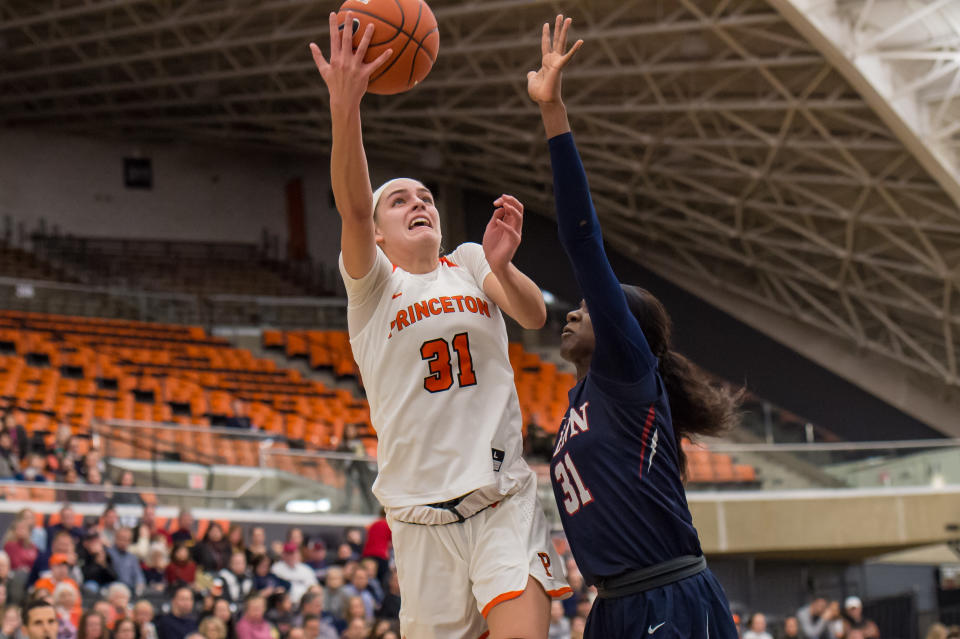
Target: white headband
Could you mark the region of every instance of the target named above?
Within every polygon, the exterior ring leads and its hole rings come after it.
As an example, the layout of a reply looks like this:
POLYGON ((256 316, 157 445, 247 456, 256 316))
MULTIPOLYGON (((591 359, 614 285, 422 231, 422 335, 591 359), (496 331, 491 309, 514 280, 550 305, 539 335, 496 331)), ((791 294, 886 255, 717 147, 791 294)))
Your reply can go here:
POLYGON ((399 180, 410 180, 416 182, 420 181, 412 178, 397 177, 399 178, 392 178, 384 183, 373 192, 373 211, 375 212, 381 197, 388 187, 393 183, 399 180))

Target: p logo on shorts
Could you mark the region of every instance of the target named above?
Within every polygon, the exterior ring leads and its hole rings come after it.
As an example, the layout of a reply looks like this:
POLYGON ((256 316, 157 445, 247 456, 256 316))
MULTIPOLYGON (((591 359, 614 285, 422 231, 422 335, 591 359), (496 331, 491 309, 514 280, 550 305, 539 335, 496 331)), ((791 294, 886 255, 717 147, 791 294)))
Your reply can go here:
POLYGON ((542 552, 537 552, 538 556, 544 568, 547 577, 553 577, 550 571, 551 561, 548 553, 542 552))

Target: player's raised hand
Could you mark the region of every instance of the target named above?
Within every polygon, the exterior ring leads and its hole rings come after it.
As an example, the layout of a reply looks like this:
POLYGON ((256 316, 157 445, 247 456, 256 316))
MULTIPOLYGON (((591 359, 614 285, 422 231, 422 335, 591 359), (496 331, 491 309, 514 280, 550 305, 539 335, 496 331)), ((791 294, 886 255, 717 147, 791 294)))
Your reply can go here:
POLYGON ((355 51, 352 46, 353 34, 353 16, 351 12, 347 12, 342 30, 339 26, 336 12, 329 15, 330 35, 330 57, 329 62, 325 59, 319 47, 313 41, 309 45, 314 61, 326 84, 330 93, 331 104, 342 101, 348 104, 358 103, 365 93, 371 74, 392 55, 392 49, 388 49, 370 63, 363 62, 375 28, 372 24, 368 24, 355 51))
POLYGON ((495 272, 509 265, 521 241, 523 213, 523 205, 513 196, 504 194, 494 201, 495 209, 485 231, 482 244, 485 256, 490 267, 495 272))
POLYGON ((532 100, 541 104, 561 102, 561 71, 577 51, 583 45, 583 40, 578 40, 566 51, 567 35, 572 19, 566 18, 561 14, 556 17, 552 37, 549 23, 543 24, 541 43, 542 57, 541 68, 537 71, 531 71, 527 74, 528 84, 528 93, 532 100))

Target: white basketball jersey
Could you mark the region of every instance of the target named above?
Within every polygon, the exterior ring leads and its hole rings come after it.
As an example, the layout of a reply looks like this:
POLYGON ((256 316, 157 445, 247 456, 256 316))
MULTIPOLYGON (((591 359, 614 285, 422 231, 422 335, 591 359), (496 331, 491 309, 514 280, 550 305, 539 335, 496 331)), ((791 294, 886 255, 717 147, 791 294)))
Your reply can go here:
POLYGON ((373 425, 378 434, 378 475, 373 491, 383 505, 389 507, 424 505, 449 500, 479 488, 493 487, 505 495, 529 470, 522 458, 522 419, 509 360, 506 330, 500 310, 483 292, 482 283, 490 270, 480 245, 466 242, 441 260, 434 272, 414 275, 394 266, 378 247, 375 265, 364 278, 353 280, 346 273, 341 256, 340 267, 348 295, 348 320, 351 344, 367 393, 373 425))

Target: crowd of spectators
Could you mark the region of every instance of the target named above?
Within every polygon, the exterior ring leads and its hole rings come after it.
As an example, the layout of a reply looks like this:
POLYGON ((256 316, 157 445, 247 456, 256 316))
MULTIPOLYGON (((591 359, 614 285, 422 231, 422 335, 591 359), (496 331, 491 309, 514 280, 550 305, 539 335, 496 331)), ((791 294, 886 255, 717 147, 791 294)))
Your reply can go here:
MULTIPOLYGON (((42 601, 52 605, 56 622, 55 639, 399 639, 399 585, 390 561, 389 530, 382 516, 367 532, 349 528, 341 539, 305 538, 300 528, 289 528, 284 539, 268 539, 264 527, 231 526, 227 531, 213 521, 199 540, 194 537, 195 523, 189 511, 181 511, 173 533, 157 526, 154 506, 146 503, 136 489, 134 474, 122 471, 111 483, 95 441, 86 446, 64 425, 51 437, 29 437, 22 426, 23 416, 9 410, 0 420, 0 479, 58 483, 55 498, 64 502, 58 523, 46 529, 35 525, 34 512, 22 510, 5 533, 0 559, 0 639, 42 639, 28 634, 28 612, 46 618, 42 601), (69 503, 104 503, 103 513, 93 522, 82 522, 69 503), (114 505, 142 505, 144 515, 135 522, 122 522, 114 505)), ((853 595, 842 602, 817 598, 773 625, 759 611, 742 619, 734 614, 742 639, 873 639, 881 637, 876 623, 864 616, 861 600, 853 595)), ((568 556, 566 569, 574 596, 552 603, 549 639, 581 639, 596 589, 586 587, 573 559, 568 556)), ((354 491, 370 501, 368 469, 358 462, 345 469, 348 496, 354 491)), ((526 441, 528 455, 549 457, 551 437, 532 423, 526 441)), ((926 639, 960 639, 960 628, 934 624, 926 639)), ((345 436, 344 451, 363 446, 358 437, 345 436)), ((37 633, 45 626, 37 620, 37 633)))
MULTIPOLYGON (((822 597, 816 597, 773 627, 767 623, 766 615, 758 612, 750 615, 739 629, 742 639, 878 639, 881 635, 876 622, 864 615, 863 604, 858 596, 850 596, 841 602, 828 600, 822 597)), ((960 626, 948 627, 938 622, 931 626, 925 639, 960 639, 960 626)), ((739 617, 735 616, 739 627, 739 617)))
POLYGON ((57 639, 399 639, 398 619, 400 604, 396 574, 390 562, 390 532, 382 516, 367 529, 348 529, 342 539, 306 538, 298 527, 288 529, 283 539, 268 539, 265 528, 234 526, 225 531, 218 522, 210 522, 201 538, 195 538, 196 525, 189 510, 181 510, 172 533, 158 526, 154 507, 147 504, 140 519, 122 522, 113 504, 107 504, 100 516, 84 522, 69 503, 61 506, 57 525, 41 527, 31 509, 20 511, 7 529, 0 554, 0 639, 40 639, 45 625, 37 620, 37 637, 29 633, 31 614, 38 619, 53 611, 57 639))
POLYGON ((45 500, 69 501, 76 503, 103 503, 143 505, 144 501, 136 489, 133 472, 123 471, 113 478, 107 477, 107 469, 95 440, 74 434, 68 424, 61 424, 52 435, 39 431, 29 436, 23 426, 25 416, 20 410, 8 410, 0 420, 0 480, 15 480, 42 483, 57 482, 58 490, 34 488, 35 492, 46 490, 45 500))
POLYGON ((811 602, 798 609, 794 614, 787 616, 774 628, 768 625, 766 616, 758 611, 747 618, 742 628, 741 635, 742 639, 876 639, 881 636, 876 623, 864 616, 862 600, 855 596, 845 598, 842 607, 839 601, 830 601, 821 597, 814 598, 811 602))
MULTIPOLYGON (((0 557, 0 639, 40 639, 44 635, 30 636, 28 612, 39 602, 47 602, 56 619, 55 639, 399 639, 400 588, 391 559, 390 530, 383 516, 366 529, 345 529, 342 539, 307 538, 299 527, 288 528, 282 539, 268 539, 265 527, 233 525, 225 531, 218 522, 210 522, 201 538, 194 537, 197 527, 190 510, 181 510, 170 532, 158 525, 154 506, 147 504, 136 521, 122 520, 113 504, 106 504, 100 516, 84 521, 69 503, 61 506, 55 526, 39 527, 34 511, 20 510, 6 532, 0 557)), ((596 592, 586 586, 572 558, 567 566, 573 597, 553 604, 549 639, 580 639, 596 592)), ((47 614, 35 608, 35 617, 47 614)))
MULTIPOLYGON (((0 553, 0 639, 399 639, 400 588, 391 559, 390 530, 382 516, 367 529, 347 528, 341 538, 306 537, 300 528, 290 527, 280 539, 269 539, 265 527, 232 525, 227 530, 212 520, 198 539, 192 512, 182 509, 170 531, 158 525, 154 506, 144 505, 141 518, 124 521, 110 502, 99 516, 84 521, 68 502, 59 509, 57 524, 44 528, 30 509, 20 511, 6 530, 0 553), (29 634, 29 624, 36 620, 38 633, 43 633, 48 607, 56 621, 54 635, 29 634)), ((840 602, 817 598, 777 623, 768 625, 766 616, 759 612, 737 621, 742 639, 874 639, 881 636, 876 623, 864 615, 862 601, 853 595, 840 602)), ((567 558, 566 569, 573 596, 552 603, 549 639, 581 639, 597 591, 586 586, 573 558, 567 558)), ((960 639, 960 629, 937 625, 931 629, 927 639, 960 639)))

